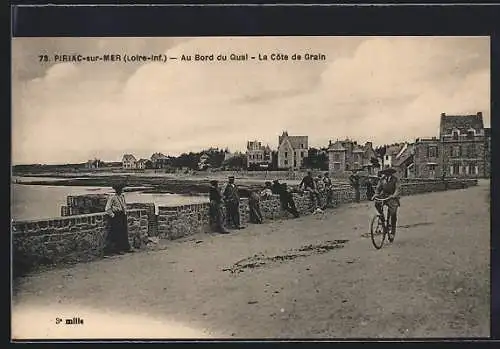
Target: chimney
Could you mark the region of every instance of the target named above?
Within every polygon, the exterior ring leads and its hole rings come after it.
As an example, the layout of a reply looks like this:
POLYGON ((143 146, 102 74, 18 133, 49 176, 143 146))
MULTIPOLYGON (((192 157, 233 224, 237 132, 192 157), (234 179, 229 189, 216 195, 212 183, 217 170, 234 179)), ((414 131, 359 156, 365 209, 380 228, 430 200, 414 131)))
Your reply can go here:
POLYGON ((444 117, 446 114, 445 113, 441 113, 441 117, 444 117))
POLYGON ((331 146, 332 142, 333 141, 329 140, 329 146, 331 146))
POLYGON ((482 118, 483 115, 482 112, 478 112, 477 115, 478 117, 482 118))

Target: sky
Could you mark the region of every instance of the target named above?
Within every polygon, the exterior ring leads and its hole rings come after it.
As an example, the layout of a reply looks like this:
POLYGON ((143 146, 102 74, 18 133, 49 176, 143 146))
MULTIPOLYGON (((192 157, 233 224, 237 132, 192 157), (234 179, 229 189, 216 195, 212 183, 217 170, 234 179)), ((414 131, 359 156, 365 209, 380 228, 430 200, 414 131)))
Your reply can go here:
POLYGON ((481 110, 486 127, 490 126, 490 37, 208 37, 204 38, 13 38, 12 46, 12 164, 43 163, 47 164, 80 163, 96 157, 106 161, 120 161, 124 153, 132 153, 138 158, 148 158, 155 152, 172 155, 214 147, 228 148, 232 151, 245 151, 247 140, 258 140, 277 149, 279 135, 286 130, 291 135, 308 135, 310 147, 328 146, 328 141, 349 138, 362 143, 370 141, 377 145, 414 140, 419 137, 438 136, 440 114, 475 114, 481 110), (171 56, 202 54, 265 54, 280 53, 288 55, 289 61, 267 61, 185 62, 178 60, 161 63, 55 63, 52 58, 57 54, 101 55, 99 54, 164 54, 171 56), (293 53, 325 54, 325 61, 291 61, 293 53), (52 62, 40 62, 39 55, 49 55, 52 62))

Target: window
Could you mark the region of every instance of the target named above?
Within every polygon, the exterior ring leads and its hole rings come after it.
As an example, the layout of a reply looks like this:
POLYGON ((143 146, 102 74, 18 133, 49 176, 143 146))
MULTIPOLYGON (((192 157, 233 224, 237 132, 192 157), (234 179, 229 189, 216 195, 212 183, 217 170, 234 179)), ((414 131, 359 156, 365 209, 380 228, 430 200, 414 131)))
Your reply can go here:
POLYGON ((335 171, 336 170, 340 170, 341 166, 341 164, 339 163, 335 163, 334 166, 335 171))
POLYGON ((301 154, 301 157, 304 158, 304 152, 302 150, 301 154))
POLYGON ((430 158, 434 158, 438 157, 438 150, 437 146, 429 146, 428 149, 428 157, 430 158))
POLYGON ((459 146, 452 146, 451 151, 451 156, 457 158, 461 156, 461 147, 459 146))
POLYGON ((285 155, 284 155, 286 159, 288 156, 288 152, 285 152, 285 155))
POLYGON ((470 162, 467 166, 467 171, 466 173, 470 175, 477 175, 479 171, 478 172, 478 167, 476 163, 474 162, 470 162))
POLYGON ((389 155, 385 155, 385 160, 389 160, 389 155))
POLYGON ((436 173, 436 165, 432 164, 429 164, 428 166, 429 172, 429 176, 430 178, 434 178, 436 173))
POLYGON ((452 139, 454 140, 458 140, 459 136, 459 131, 457 130, 453 130, 452 133, 452 139))
POLYGON ((474 129, 470 129, 469 131, 468 129, 467 135, 467 139, 474 139, 475 135, 475 131, 474 129))
POLYGON ((301 149, 305 148, 304 147, 303 143, 302 145, 301 143, 301 149))
POLYGON ((338 162, 339 160, 340 162, 340 155, 339 154, 335 154, 334 156, 334 160, 338 162))
POLYGON ((284 160, 284 165, 288 165, 288 160, 284 160))
POLYGON ((467 147, 467 157, 471 158, 475 158, 476 156, 475 152, 475 148, 474 144, 469 144, 467 147))

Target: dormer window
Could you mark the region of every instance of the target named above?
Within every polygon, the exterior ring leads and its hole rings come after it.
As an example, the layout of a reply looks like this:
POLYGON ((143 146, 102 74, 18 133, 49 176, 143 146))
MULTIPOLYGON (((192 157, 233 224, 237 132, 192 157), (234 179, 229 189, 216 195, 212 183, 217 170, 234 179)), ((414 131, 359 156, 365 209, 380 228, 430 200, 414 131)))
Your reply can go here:
POLYGON ((456 130, 456 129, 452 131, 452 139, 454 140, 458 140, 459 138, 459 130, 456 130))
POLYGON ((476 133, 475 129, 469 129, 467 132, 467 139, 474 139, 474 138, 476 134, 476 133))

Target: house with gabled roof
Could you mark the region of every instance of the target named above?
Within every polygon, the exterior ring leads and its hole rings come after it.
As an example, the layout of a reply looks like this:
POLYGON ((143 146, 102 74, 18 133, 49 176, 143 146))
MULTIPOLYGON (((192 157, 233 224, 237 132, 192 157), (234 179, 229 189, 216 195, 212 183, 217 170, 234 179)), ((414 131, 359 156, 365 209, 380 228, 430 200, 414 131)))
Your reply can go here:
POLYGON ((396 166, 397 161, 393 161, 396 159, 397 155, 404 151, 405 147, 407 147, 407 143, 395 143, 397 144, 392 144, 386 147, 383 156, 381 160, 382 166, 383 168, 387 168, 396 166))
POLYGON ((136 168, 139 169, 146 169, 150 167, 152 167, 152 165, 151 161, 147 159, 142 159, 141 157, 136 163, 136 168))
POLYGON ((161 153, 157 152, 158 153, 153 153, 150 159, 153 168, 158 169, 166 168, 168 166, 169 160, 168 156, 165 155, 161 153))
POLYGON ((357 142, 349 139, 344 140, 338 140, 334 142, 330 141, 327 151, 328 152, 329 170, 332 174, 341 174, 347 171, 358 170, 365 170, 372 174, 373 166, 372 159, 377 158, 371 142, 367 142, 363 145, 358 144, 357 142))
POLYGON ((122 159, 122 168, 125 169, 135 169, 137 165, 137 160, 133 154, 125 154, 122 159))
POLYGON ((308 156, 308 136, 290 136, 287 131, 284 131, 278 140, 278 146, 277 155, 278 159, 277 164, 279 169, 299 169, 302 167, 304 159, 308 156))

